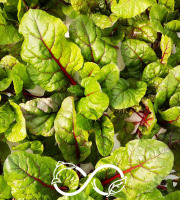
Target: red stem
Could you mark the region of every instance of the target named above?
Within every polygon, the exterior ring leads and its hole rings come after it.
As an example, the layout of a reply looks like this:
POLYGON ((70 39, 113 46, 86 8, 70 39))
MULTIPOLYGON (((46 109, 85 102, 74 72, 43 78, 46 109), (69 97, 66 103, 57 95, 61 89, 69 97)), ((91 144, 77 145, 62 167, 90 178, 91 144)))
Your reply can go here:
POLYGON ((58 59, 56 59, 54 55, 51 51, 51 49, 47 46, 42 37, 41 36, 41 40, 45 46, 48 50, 52 57, 56 62, 59 66, 60 68, 63 72, 67 78, 68 78, 72 85, 77 85, 77 84, 74 80, 67 72, 63 66, 61 64, 58 59))
MULTIPOLYGON (((121 174, 118 174, 102 182, 102 184, 103 186, 110 183, 111 181, 117 178, 121 178, 120 175, 121 174)), ((123 174, 125 174, 137 168, 142 166, 142 165, 146 162, 142 163, 136 166, 132 167, 125 171, 123 171, 123 174)))
POLYGON ((167 190, 167 187, 159 185, 158 184, 157 188, 163 190, 167 190))

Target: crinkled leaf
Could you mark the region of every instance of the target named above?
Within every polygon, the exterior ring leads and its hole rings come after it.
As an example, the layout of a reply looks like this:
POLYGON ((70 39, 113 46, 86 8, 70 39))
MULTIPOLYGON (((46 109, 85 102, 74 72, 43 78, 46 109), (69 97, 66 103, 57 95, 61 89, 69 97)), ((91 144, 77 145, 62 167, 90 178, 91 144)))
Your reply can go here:
POLYGON ((160 77, 164 78, 167 74, 168 73, 168 69, 166 65, 161 64, 163 63, 156 62, 154 62, 146 66, 143 72, 142 79, 144 81, 148 83, 149 82, 155 78, 156 77, 160 77))
POLYGON ((172 39, 166 36, 167 35, 162 35, 161 41, 160 45, 162 53, 161 63, 163 64, 167 64, 168 58, 170 57, 172 49, 173 44, 172 39))
POLYGON ((80 12, 79 11, 75 11, 71 5, 63 5, 62 8, 63 13, 69 17, 73 19, 77 17, 78 15, 79 17, 80 12))
POLYGON ((93 129, 93 120, 88 119, 84 116, 82 114, 78 113, 77 116, 77 118, 76 122, 78 127, 84 130, 89 131, 93 129))
POLYGON ((4 104, 4 105, 0 107, 0 133, 1 133, 5 132, 14 121, 14 117, 15 117, 13 109, 12 109, 8 103, 4 104))
POLYGON ((171 54, 171 55, 168 60, 168 65, 172 66, 173 67, 177 67, 175 66, 180 65, 180 59, 179 52, 174 53, 176 54, 171 54))
POLYGON ((94 129, 96 138, 96 143, 98 150, 102 156, 108 156, 111 152, 114 145, 114 128, 112 123, 108 117, 104 116, 103 115, 100 119, 100 122, 96 122, 94 125, 94 129))
POLYGON ((165 200, 178 200, 176 199, 180 198, 180 191, 176 191, 176 192, 171 193, 165 196, 165 200))
POLYGON ((136 82, 133 86, 128 83, 129 82, 124 79, 120 78, 118 82, 115 87, 111 90, 111 93, 110 106, 115 109, 123 109, 128 108, 133 106, 138 105, 143 96, 145 95, 147 87, 146 83, 141 81, 136 82))
MULTIPOLYGON (((127 199, 135 199, 136 196, 142 194, 147 191, 153 189, 162 182, 161 181, 170 173, 171 169, 172 171, 174 157, 167 145, 157 140, 148 139, 146 140, 134 140, 129 142, 126 147, 122 147, 116 150, 112 153, 110 157, 104 158, 100 160, 96 166, 97 167, 103 164, 113 164, 118 166, 123 172, 126 178, 126 182, 124 182, 125 188, 120 192, 125 194, 127 199), (168 165, 165 164, 168 162, 168 165)), ((106 170, 104 169, 98 172, 97 176, 100 180, 104 180, 105 174, 107 179, 101 183, 104 185, 115 180, 118 178, 117 174, 115 170, 106 170)))
POLYGON ((39 98, 26 102, 25 104, 21 103, 20 105, 24 116, 26 120, 26 125, 29 132, 36 135, 42 135, 46 137, 54 134, 54 122, 56 115, 56 114, 60 107, 62 102, 67 95, 62 93, 63 94, 55 94, 48 98, 39 98))
POLYGON ((96 31, 97 27, 95 25, 92 20, 90 20, 87 16, 83 15, 80 15, 71 23, 69 33, 70 31, 70 36, 73 41, 81 48, 82 55, 83 55, 85 60, 94 62, 100 65, 101 66, 112 63, 116 64, 117 62, 117 53, 115 48, 99 38, 96 31))
POLYGON ((1 185, 0 190, 0 199, 8 199, 12 198, 11 191, 10 185, 9 187, 6 181, 5 181, 3 176, 0 176, 0 187, 1 185))
POLYGON ((13 122, 10 126, 5 132, 4 134, 7 140, 11 142, 16 142, 21 141, 25 139, 27 135, 26 128, 26 124, 25 119, 21 110, 20 106, 17 104, 13 102, 10 102, 10 104, 12 107, 14 112, 15 122, 13 122))
POLYGON ((88 119, 96 120, 100 118, 105 110, 106 110, 109 104, 109 98, 106 94, 101 91, 101 87, 99 83, 94 79, 90 77, 83 79, 83 82, 82 80, 81 85, 85 88, 85 92, 84 93, 86 97, 81 98, 77 106, 77 111, 83 115, 88 119))
MULTIPOLYGON (((95 200, 103 200, 103 196, 95 191, 94 188, 94 180, 96 183, 96 185, 98 188, 99 189, 102 191, 103 191, 103 187, 99 179, 98 179, 94 177, 93 177, 84 191, 85 191, 86 194, 91 197, 95 200)), ((84 178, 83 180, 82 178, 80 183, 81 183, 83 186, 84 182, 86 182, 87 178, 84 178)))
POLYGON ((161 107, 165 102, 167 98, 168 99, 175 93, 179 91, 180 83, 180 66, 176 66, 178 67, 173 68, 162 82, 158 88, 158 91, 157 91, 155 103, 157 107, 161 107))
POLYGON ((10 69, 4 69, 0 67, 0 91, 3 91, 7 89, 10 85, 12 81, 12 73, 10 69))
POLYGON ((151 191, 137 196, 135 200, 164 200, 164 197, 161 192, 157 189, 154 189, 151 191))
POLYGON ((12 70, 12 76, 15 92, 17 96, 20 95, 23 89, 23 87, 26 89, 33 89, 35 86, 31 80, 30 79, 27 72, 26 66, 20 63, 19 63, 15 65, 12 70))
POLYGON ((74 85, 68 88, 68 92, 75 94, 75 96, 80 97, 82 97, 84 94, 84 88, 79 85, 74 85))
POLYGON ((131 18, 145 11, 148 7, 152 6, 155 2, 154 0, 144 0, 143 2, 140 0, 122 0, 117 2, 117 0, 112 0, 111 9, 111 11, 117 15, 118 17, 125 18, 131 18))
MULTIPOLYGON (((56 166, 57 162, 51 158, 47 157, 42 157, 37 154, 32 154, 22 151, 18 151, 20 152, 15 152, 10 155, 6 160, 4 166, 4 177, 8 184, 12 189, 12 194, 14 198, 21 199, 37 199, 41 200, 46 199, 51 199, 58 198, 59 194, 54 188, 51 184, 53 176, 53 172, 56 166)), ((78 177, 75 171, 71 170, 64 170, 60 174, 60 178, 62 182, 60 186, 66 186, 70 188, 70 190, 76 189, 78 185, 78 177)), ((65 168, 65 166, 61 164, 61 168, 65 168)))
POLYGON ((91 15, 92 19, 95 24, 96 25, 102 29, 109 28, 107 27, 112 27, 116 22, 118 19, 118 17, 113 14, 112 13, 109 17, 100 13, 96 13, 91 15))
POLYGON ((129 38, 142 40, 142 41, 154 43, 157 37, 157 33, 153 28, 151 25, 149 18, 144 14, 140 14, 142 15, 138 15, 138 16, 128 20, 128 23, 130 23, 131 27, 125 27, 128 28, 124 31, 129 32, 130 30, 130 33, 128 35, 129 38))
POLYGON ((168 11, 164 5, 162 5, 154 4, 151 9, 150 12, 150 18, 151 24, 155 31, 157 31, 163 33, 164 31, 162 24, 165 17, 167 16, 168 12, 168 11))
POLYGON ((2 14, 1 12, 0 15, 0 36, 1 40, 0 41, 0 45, 6 45, 15 43, 19 42, 22 38, 22 37, 19 33, 17 29, 14 28, 14 26, 8 23, 2 14))
POLYGON ((123 60, 126 66, 130 76, 135 78, 139 78, 141 76, 141 72, 142 70, 146 65, 151 63, 157 61, 157 57, 154 51, 149 47, 147 43, 134 39, 129 39, 122 43, 121 49, 123 60))
POLYGON ((15 65, 19 63, 19 61, 14 57, 10 55, 7 55, 3 57, 0 62, 0 66, 3 68, 4 67, 5 68, 12 69, 15 65))
POLYGON ((179 106, 180 106, 180 92, 178 92, 174 94, 170 99, 169 103, 170 107, 179 106))
POLYGON ((119 79, 119 68, 116 66, 118 65, 110 64, 108 65, 107 65, 102 68, 101 67, 100 73, 96 76, 98 77, 98 81, 101 85, 102 88, 107 88, 105 89, 111 90, 117 83, 119 79))
POLYGON ((30 148, 33 152, 35 154, 40 154, 40 156, 43 152, 44 148, 43 144, 39 141, 33 141, 31 142, 27 141, 27 142, 20 144, 19 145, 12 148, 13 150, 17 150, 24 151, 30 148))
POLYGON ((80 11, 85 14, 88 12, 90 12, 90 10, 96 6, 98 2, 97 0, 71 0, 71 3, 74 9, 74 10, 79 11, 80 11))
POLYGON ((171 107, 173 108, 169 108, 168 110, 160 112, 162 117, 164 120, 169 122, 175 126, 180 127, 180 107, 171 107))
MULTIPOLYGON (((157 189, 153 189, 152 191, 143 193, 144 194, 137 195, 137 196, 132 199, 134 200, 164 200, 164 198, 161 192, 157 189)), ((127 198, 122 195, 122 197, 120 198, 114 199, 117 200, 124 200, 127 198)), ((121 195, 122 194, 118 195, 121 196, 121 195)))
POLYGON ((165 28, 165 34, 173 40, 173 43, 177 45, 178 46, 180 46, 180 39, 177 34, 178 31, 179 33, 180 29, 180 20, 174 20, 169 22, 165 25, 164 30, 165 28))
POLYGON ((81 70, 79 72, 81 80, 82 79, 89 77, 93 77, 97 75, 100 71, 100 67, 96 64, 92 62, 86 62, 81 70))
POLYGON ((90 153, 91 151, 90 146, 91 148, 91 142, 88 142, 88 136, 89 138, 88 132, 85 131, 79 128, 76 123, 76 112, 74 104, 74 98, 72 97, 67 97, 63 102, 55 120, 55 124, 56 140, 62 153, 65 160, 71 162, 78 164, 77 163, 81 162, 86 159, 86 158, 90 153))
POLYGON ((82 66, 83 62, 83 58, 78 47, 73 43, 68 41, 64 36, 64 35, 67 30, 67 28, 60 19, 54 17, 50 15, 43 11, 35 9, 37 10, 29 10, 24 16, 19 27, 19 31, 23 34, 25 38, 24 42, 22 46, 22 50, 21 55, 23 60, 31 64, 30 69, 32 70, 28 70, 31 79, 37 84, 49 91, 52 91, 59 88, 64 87, 68 84, 67 78, 74 85, 74 81, 71 76, 74 76, 75 71, 78 71, 82 66))
POLYGON ((174 11, 174 0, 159 0, 158 3, 164 5, 164 6, 172 11, 174 11))

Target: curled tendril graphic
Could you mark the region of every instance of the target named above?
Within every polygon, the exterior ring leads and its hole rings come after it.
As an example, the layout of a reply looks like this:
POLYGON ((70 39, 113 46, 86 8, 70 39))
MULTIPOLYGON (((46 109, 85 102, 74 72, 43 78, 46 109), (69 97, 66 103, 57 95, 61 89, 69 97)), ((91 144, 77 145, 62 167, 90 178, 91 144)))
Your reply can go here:
POLYGON ((98 193, 102 195, 107 197, 115 195, 115 194, 120 192, 124 187, 124 183, 126 182, 126 178, 123 173, 118 167, 114 165, 108 164, 101 166, 94 170, 94 171, 89 177, 84 184, 80 189, 76 191, 71 193, 67 193, 61 190, 57 185, 57 183, 61 183, 59 176, 63 170, 68 170, 73 169, 78 171, 85 177, 88 175, 79 167, 71 163, 66 163, 59 161, 57 164, 53 174, 53 178, 52 183, 51 183, 60 194, 66 196, 74 196, 78 194, 84 190, 95 175, 96 173, 105 168, 112 168, 119 172, 121 179, 118 180, 114 182, 110 185, 108 189, 108 193, 100 190, 98 188, 96 185, 96 180, 94 180, 93 185, 94 190, 98 193), (68 165, 68 167, 60 170, 58 168, 63 165, 68 165), (116 191, 114 189, 120 189, 116 191))

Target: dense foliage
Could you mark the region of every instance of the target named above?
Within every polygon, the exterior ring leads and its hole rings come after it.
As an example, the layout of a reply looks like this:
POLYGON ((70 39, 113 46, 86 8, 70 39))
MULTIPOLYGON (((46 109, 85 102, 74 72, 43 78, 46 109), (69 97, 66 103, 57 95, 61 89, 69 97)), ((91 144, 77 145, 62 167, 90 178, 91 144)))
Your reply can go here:
MULTIPOLYGON (((180 173, 180 41, 178 34, 180 30, 180 0, 174 0, 38 0, 0 0, 0 199, 29 200, 114 200, 180 200, 180 182, 178 177, 180 173), (123 172, 126 178, 125 186, 123 190, 112 197, 106 198, 95 192, 91 183, 81 194, 73 197, 61 196, 51 184, 54 170, 58 160, 73 163, 79 166, 89 163, 95 168, 105 164, 112 164, 118 166, 123 172), (112 151, 116 138, 118 139, 119 147, 112 151), (70 26, 66 27, 64 20, 70 21, 70 26), (14 141, 12 149, 9 148, 10 143, 14 141), (173 174, 175 178, 169 178, 169 174, 173 174), (126 64, 123 70, 122 63, 126 64), (134 121, 132 116, 136 116, 134 121), (131 116, 131 120, 127 120, 131 116)), ((85 180, 74 169, 64 170, 59 174, 62 182, 58 185, 63 191, 72 192, 82 186, 85 180)), ((114 169, 104 169, 97 173, 95 179, 102 190, 107 191, 109 184, 120 178, 114 169)))

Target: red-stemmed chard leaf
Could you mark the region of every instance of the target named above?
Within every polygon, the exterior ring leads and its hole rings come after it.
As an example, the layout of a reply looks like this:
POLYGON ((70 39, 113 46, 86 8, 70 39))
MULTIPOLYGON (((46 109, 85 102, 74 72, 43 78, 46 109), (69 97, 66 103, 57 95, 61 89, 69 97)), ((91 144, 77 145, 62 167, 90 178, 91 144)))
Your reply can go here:
POLYGON ((64 35, 67 30, 67 28, 60 19, 54 17, 41 10, 29 10, 24 16, 21 21, 19 32, 22 33, 25 39, 22 48, 21 57, 22 55, 23 60, 30 64, 28 68, 29 73, 31 78, 36 84, 41 86, 48 91, 52 91, 65 86, 70 82, 73 85, 77 85, 73 78, 75 72, 79 70, 82 66, 83 62, 83 58, 81 54, 80 50, 74 43, 70 42, 66 39, 64 35))

